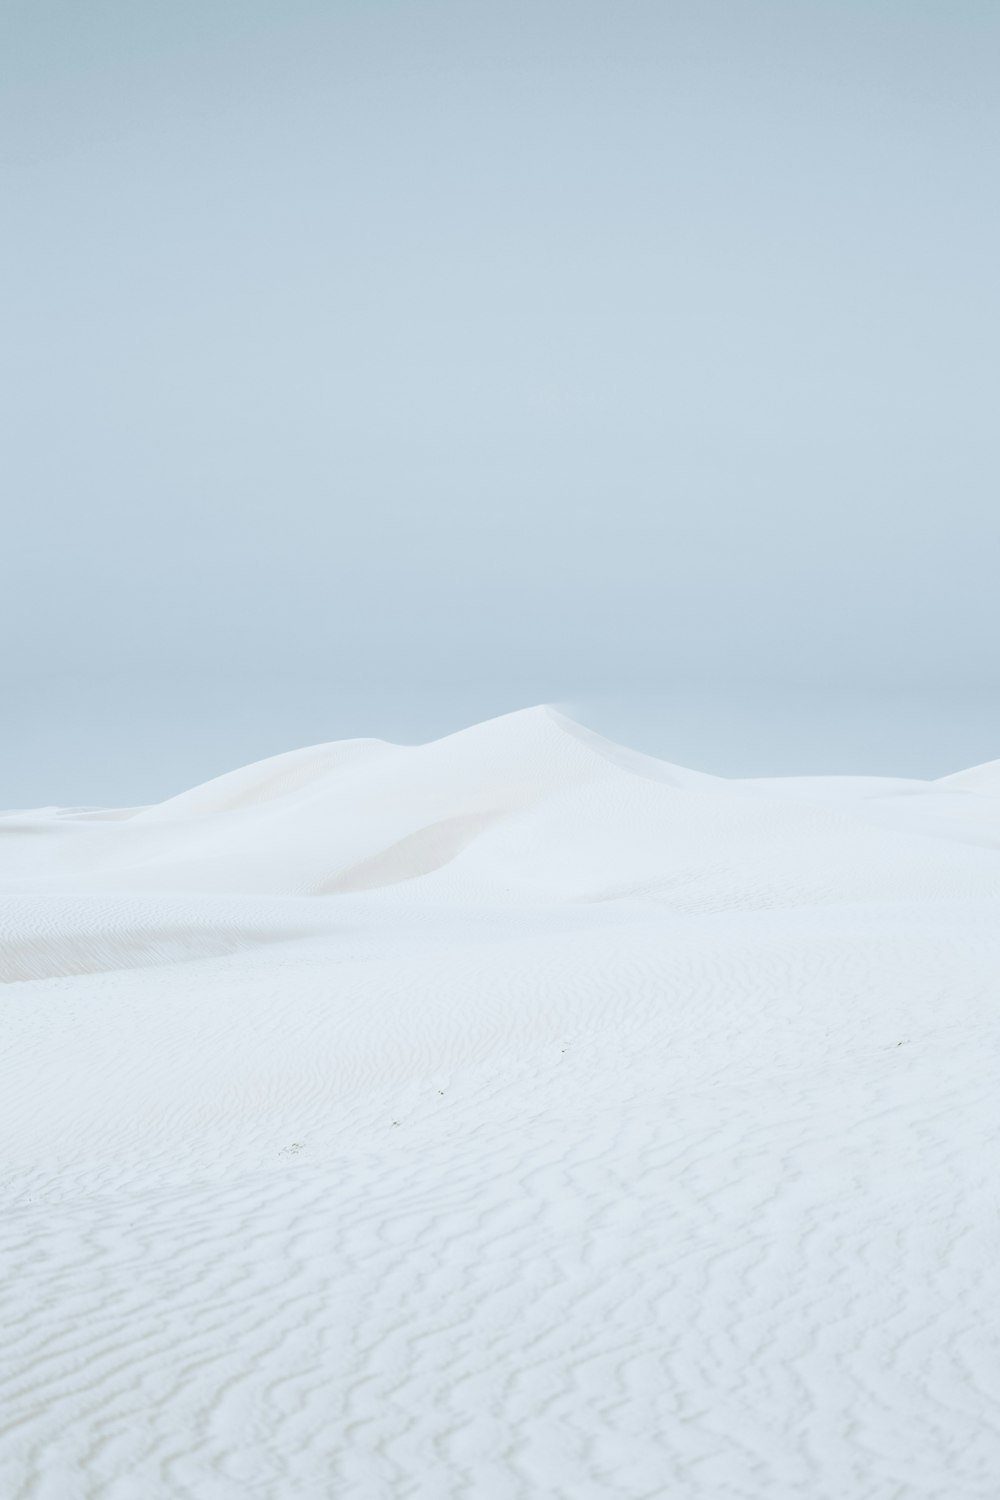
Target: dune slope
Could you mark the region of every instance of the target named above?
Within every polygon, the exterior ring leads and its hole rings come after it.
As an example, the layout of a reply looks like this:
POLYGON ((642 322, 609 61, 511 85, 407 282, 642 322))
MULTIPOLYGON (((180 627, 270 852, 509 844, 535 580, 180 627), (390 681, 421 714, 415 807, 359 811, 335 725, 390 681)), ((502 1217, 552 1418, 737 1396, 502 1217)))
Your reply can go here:
POLYGON ((929 783, 863 777, 726 782, 618 748, 543 707, 412 748, 358 740, 279 755, 149 808, 0 814, 0 974, 3 984, 0 1495, 16 1500, 429 1500, 564 1497, 568 1500, 988 1500, 1000 1474, 1000 1264, 995 1193, 1000 887, 1000 788, 994 764, 929 783))

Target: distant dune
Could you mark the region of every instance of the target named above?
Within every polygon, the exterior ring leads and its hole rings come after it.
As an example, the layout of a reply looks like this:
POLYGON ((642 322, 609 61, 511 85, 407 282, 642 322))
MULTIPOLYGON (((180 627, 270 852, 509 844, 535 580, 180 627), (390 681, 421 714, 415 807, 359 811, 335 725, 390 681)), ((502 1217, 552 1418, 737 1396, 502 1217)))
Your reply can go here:
POLYGON ((1000 1250, 995 1189, 1000 969, 1000 760, 932 782, 858 777, 725 781, 629 751, 540 706, 414 748, 363 739, 299 750, 238 770, 150 808, 19 811, 0 815, 0 978, 7 981, 0 1119, 5 1210, 0 1228, 4 1338, 0 1347, 0 1496, 18 1500, 514 1500, 737 1500, 994 1500, 1000 1473, 1000 1250))

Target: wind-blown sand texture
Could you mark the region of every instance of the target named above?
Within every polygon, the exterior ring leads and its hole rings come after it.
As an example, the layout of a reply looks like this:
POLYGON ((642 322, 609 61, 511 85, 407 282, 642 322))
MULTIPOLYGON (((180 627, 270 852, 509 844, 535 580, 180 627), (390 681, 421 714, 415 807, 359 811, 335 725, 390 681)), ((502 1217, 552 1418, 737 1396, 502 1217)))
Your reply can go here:
POLYGON ((1000 1491, 1000 1222, 997 1194, 1000 762, 933 783, 856 778, 726 782, 623 750, 539 707, 415 748, 358 740, 277 756, 148 809, 14 812, 0 818, 5 1015, 0 1117, 3 1164, 0 1496, 5 1500, 515 1500, 785 1500, 994 1500, 1000 1491))

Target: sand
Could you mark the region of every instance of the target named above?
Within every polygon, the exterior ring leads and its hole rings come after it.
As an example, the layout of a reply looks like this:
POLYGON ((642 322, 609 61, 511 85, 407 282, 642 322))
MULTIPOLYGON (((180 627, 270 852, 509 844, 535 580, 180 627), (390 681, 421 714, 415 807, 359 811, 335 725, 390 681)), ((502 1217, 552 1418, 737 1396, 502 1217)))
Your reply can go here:
POLYGON ((0 816, 3 979, 0 1474, 2 1500, 515 1500, 737 1500, 994 1500, 1000 1489, 1000 1218, 997 1198, 1000 762, 933 782, 841 777, 731 782, 617 748, 549 709, 537 707, 416 748, 353 740, 277 756, 147 809, 46 809, 0 816))

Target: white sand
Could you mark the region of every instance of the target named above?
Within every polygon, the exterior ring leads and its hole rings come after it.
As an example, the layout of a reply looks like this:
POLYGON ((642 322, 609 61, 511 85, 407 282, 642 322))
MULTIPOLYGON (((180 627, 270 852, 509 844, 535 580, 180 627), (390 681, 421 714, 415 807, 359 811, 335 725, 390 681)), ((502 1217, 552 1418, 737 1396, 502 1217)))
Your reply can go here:
POLYGON ((50 810, 0 817, 5 1004, 0 1110, 3 1173, 0 1500, 451 1500, 641 1499, 994 1500, 1000 1491, 1000 1238, 996 1045, 1000 1012, 1000 762, 933 783, 854 778, 737 782, 697 775, 613 746, 545 709, 531 709, 415 749, 364 740, 300 751, 236 772, 155 807, 112 813, 50 810))

